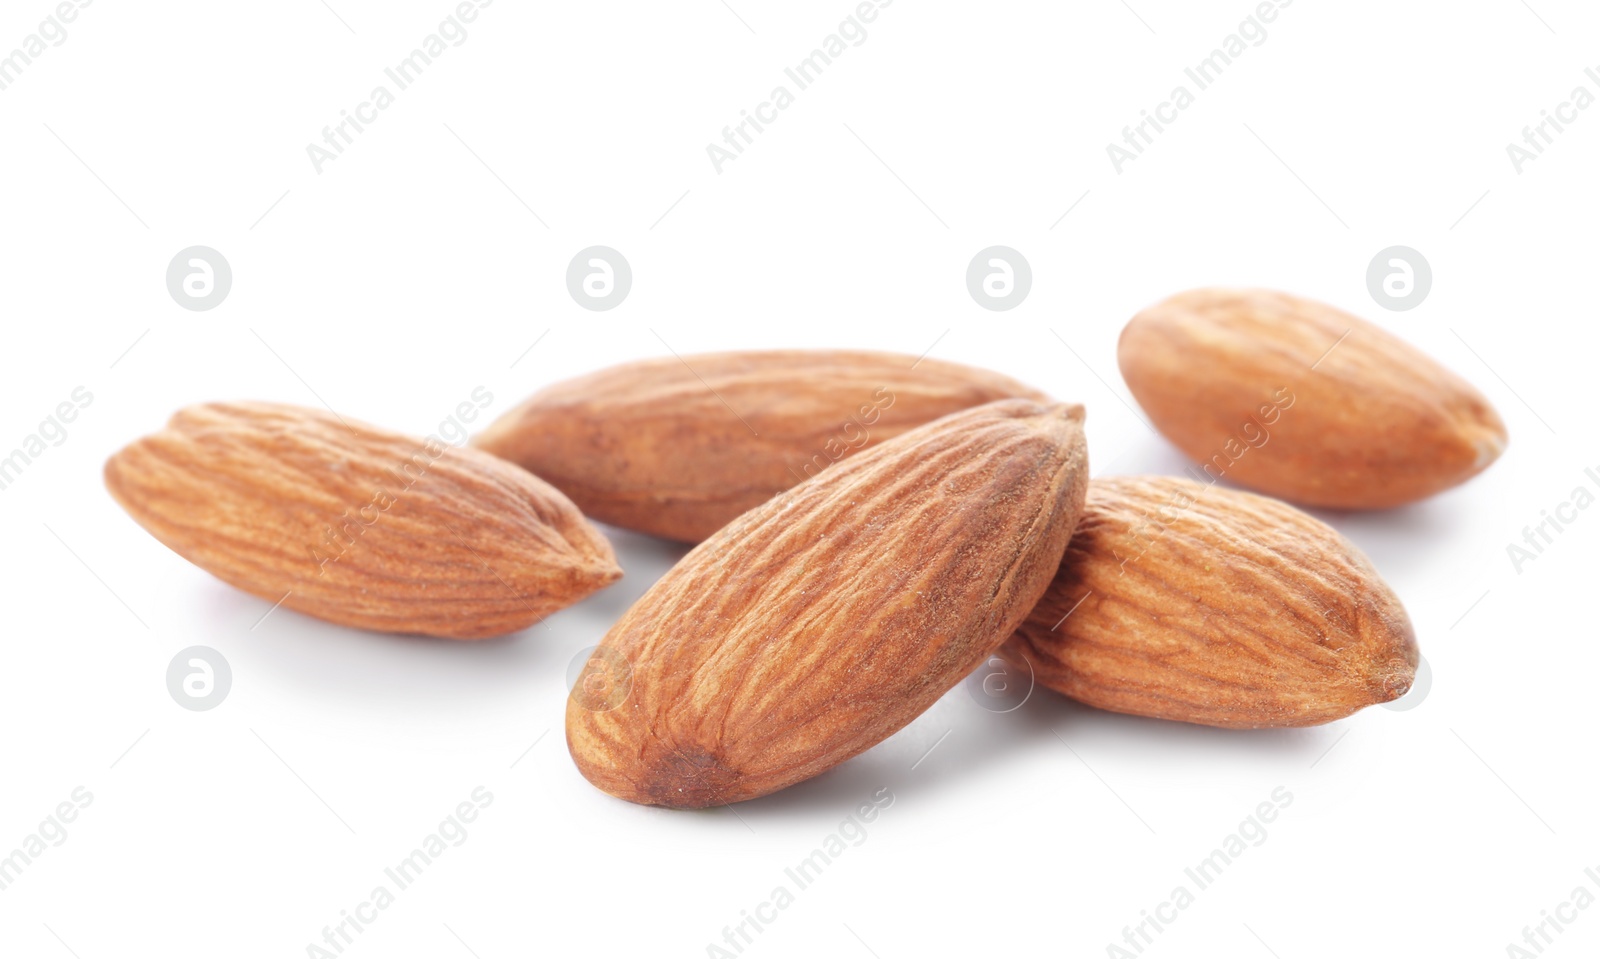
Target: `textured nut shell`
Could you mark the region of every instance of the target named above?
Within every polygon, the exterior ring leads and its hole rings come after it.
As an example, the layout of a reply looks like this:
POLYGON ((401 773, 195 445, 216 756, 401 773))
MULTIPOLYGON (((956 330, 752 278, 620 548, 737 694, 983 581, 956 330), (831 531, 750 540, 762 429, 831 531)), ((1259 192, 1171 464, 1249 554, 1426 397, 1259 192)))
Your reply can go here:
POLYGON ((1412 628, 1403 607, 1360 552, 1330 527, 1279 501, 1169 477, 1121 477, 1091 481, 1083 518, 1045 597, 1001 653, 1020 668, 1025 657, 1040 684, 1091 705, 1114 711, 1222 727, 1309 726, 1342 718, 1368 705, 1391 701, 1409 690, 1419 657, 1412 628))
POLYGON ((586 709, 575 690, 567 709, 568 746, 581 773, 600 789, 633 802, 697 808, 758 797, 816 775, 861 752, 903 727, 981 662, 1020 624, 1048 583, 1079 515, 1088 479, 1080 408, 1012 400, 958 413, 862 452, 740 517, 691 552, 614 625, 597 655, 631 665, 633 683, 626 699, 607 712, 586 709))
POLYGON ((1479 391, 1411 346, 1370 323, 1323 304, 1266 290, 1201 289, 1177 295, 1136 315, 1120 335, 1119 364, 1130 389, 1163 435, 1213 473, 1258 490, 1305 504, 1348 509, 1387 508, 1419 500, 1470 479, 1498 458, 1508 438, 1499 415, 1479 391), (1289 390, 1294 400, 1273 425, 1253 419, 1281 387, 1289 390), (1230 439, 1246 452, 1234 462, 1226 447, 1230 439), (1270 436, 1258 449, 1250 448, 1264 432, 1270 436))
POLYGON ((567 493, 587 515, 607 523, 686 542, 698 542, 749 509, 816 473, 836 459, 961 409, 1011 397, 1044 400, 1045 396, 1002 375, 962 365, 887 353, 826 351, 719 352, 622 364, 546 388, 490 425, 473 444, 525 467, 567 493), (893 401, 872 420, 870 412, 886 398, 893 401))
POLYGON ((562 494, 525 471, 476 450, 458 449, 341 420, 321 411, 261 402, 194 406, 175 414, 165 429, 131 444, 107 461, 104 478, 112 495, 138 523, 175 552, 226 582, 262 598, 337 624, 376 630, 475 639, 516 631, 618 579, 621 574, 609 544, 562 494), (347 525, 362 532, 343 548, 326 535, 347 525), (381 493, 393 499, 386 509, 371 506, 381 493))

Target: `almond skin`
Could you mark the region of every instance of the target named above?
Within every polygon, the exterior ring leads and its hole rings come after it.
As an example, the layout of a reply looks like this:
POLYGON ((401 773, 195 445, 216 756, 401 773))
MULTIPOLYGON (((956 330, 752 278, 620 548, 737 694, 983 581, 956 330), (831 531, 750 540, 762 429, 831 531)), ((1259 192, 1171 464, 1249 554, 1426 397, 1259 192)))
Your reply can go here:
POLYGON ((1364 555, 1330 527, 1282 502, 1171 477, 1118 477, 1091 481, 1085 512, 1053 582, 1041 602, 1003 649, 1002 656, 1019 669, 1031 668, 1038 683, 1090 705, 1118 712, 1220 727, 1244 728, 1316 725, 1343 718, 1367 706, 1394 700, 1411 688, 1419 653, 1407 613, 1364 555))
POLYGON ((1045 401, 1045 396, 1007 377, 968 366, 888 353, 829 351, 722 352, 648 360, 616 366, 548 387, 496 421, 472 441, 478 447, 527 468, 562 490, 588 515, 606 523, 685 542, 698 542, 740 515, 852 453, 956 411, 1011 397, 1045 401))
POLYGON ((1324 304, 1268 290, 1200 289, 1177 295, 1136 315, 1121 334, 1118 356, 1123 377, 1157 429, 1199 464, 1211 480, 1222 478, 1302 504, 1345 509, 1383 509, 1411 503, 1466 481, 1490 465, 1505 448, 1508 436, 1499 415, 1479 391, 1408 344, 1372 324, 1324 304))
POLYGON ((615 796, 642 804, 697 808, 756 798, 818 774, 871 747, 907 724, 986 658, 1020 624, 1048 584, 1079 516, 1088 478, 1080 408, 1011 399, 951 415, 866 450, 746 513, 693 550, 616 623, 590 661, 632 678, 625 697, 594 703, 581 683, 568 701, 567 739, 574 762, 590 783, 615 796))
POLYGON ((316 410, 262 402, 194 406, 175 413, 165 429, 126 446, 105 464, 105 482, 113 497, 141 526, 178 554, 233 586, 275 603, 343 626, 472 640, 518 631, 620 578, 610 545, 563 495, 531 474, 479 451, 392 433, 316 410))

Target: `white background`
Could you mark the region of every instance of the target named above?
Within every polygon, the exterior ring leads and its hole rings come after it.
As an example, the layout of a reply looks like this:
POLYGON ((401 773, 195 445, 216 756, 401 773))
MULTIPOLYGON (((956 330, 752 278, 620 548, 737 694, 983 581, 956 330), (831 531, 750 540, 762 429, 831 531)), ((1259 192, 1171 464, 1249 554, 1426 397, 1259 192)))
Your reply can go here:
MULTIPOLYGON (((851 3, 496 4, 320 176, 305 151, 453 9, 443 1, 310 0, 248 6, 182 0, 140 5, 100 1, 0 94, 0 273, 4 338, 0 452, 14 448, 78 385, 95 397, 67 434, 0 494, 5 620, 0 711, 0 854, 22 841, 79 785, 94 801, 0 896, 0 953, 18 956, 301 956, 480 784, 495 797, 474 825, 344 951, 344 956, 705 955, 861 802, 887 786, 897 801, 743 951, 745 956, 1103 955, 1279 786, 1294 796, 1267 833, 1145 949, 1147 956, 1497 956, 1571 896, 1600 857, 1593 815, 1596 509, 1517 573, 1505 549, 1600 469, 1593 408, 1598 108, 1591 108, 1519 175, 1505 149, 1600 66, 1600 12, 1575 0, 1297 3, 1120 176, 1104 152, 1254 8, 1249 2, 895 3, 720 176, 705 152, 854 9, 851 3), (1373 319, 1479 385, 1506 418, 1512 441, 1503 460, 1469 485, 1390 514, 1322 515, 1368 552, 1409 608, 1434 677, 1422 704, 1301 731, 1228 732, 1097 713, 1039 691, 1016 713, 986 713, 960 686, 896 737, 829 774, 770 798, 699 814, 635 807, 597 792, 572 767, 561 732, 567 665, 680 554, 678 547, 612 530, 626 579, 521 635, 474 645, 359 633, 304 618, 228 588, 166 550, 119 512, 99 480, 105 457, 191 402, 248 397, 302 403, 421 435, 482 385, 501 413, 541 384, 631 358, 734 348, 860 346, 988 365, 1087 406, 1094 474, 1180 471, 1185 461, 1136 419, 1115 365, 1115 337, 1132 312, 1177 290, 1211 284, 1269 285, 1328 301, 1373 319), (980 310, 963 286, 967 261, 992 243, 1022 250, 1035 272, 1032 294, 1010 313, 980 310), (580 310, 562 279, 574 252, 596 243, 622 250, 634 268, 633 292, 612 312, 580 310), (1392 244, 1415 246, 1433 263, 1433 293, 1410 313, 1380 310, 1364 283, 1368 260, 1392 244), (231 295, 210 313, 180 310, 163 283, 175 252, 198 243, 223 251, 235 273, 231 295), (232 695, 209 713, 179 709, 164 685, 168 660, 195 643, 216 647, 233 665, 232 695)), ((0 53, 27 37, 54 7, 45 0, 8 0, 0 14, 0 53)), ((1589 907, 1545 952, 1589 956, 1600 946, 1600 908, 1589 907)))

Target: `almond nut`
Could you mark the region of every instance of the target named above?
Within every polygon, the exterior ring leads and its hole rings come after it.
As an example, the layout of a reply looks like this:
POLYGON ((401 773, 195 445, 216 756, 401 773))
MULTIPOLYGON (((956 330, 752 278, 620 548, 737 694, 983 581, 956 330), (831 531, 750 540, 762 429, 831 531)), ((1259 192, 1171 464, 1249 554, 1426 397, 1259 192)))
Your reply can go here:
POLYGON ((528 468, 566 493, 587 515, 610 524, 686 542, 698 542, 739 515, 850 454, 955 411, 1006 398, 1045 399, 1042 394, 999 374, 956 364, 885 353, 830 351, 776 351, 703 354, 626 363, 550 386, 500 418, 473 441, 475 446, 528 468))
POLYGON ((1050 581, 1079 515, 1088 478, 1080 408, 1012 399, 957 413, 865 450, 744 514, 690 552, 616 623, 595 654, 600 663, 631 674, 627 697, 599 701, 575 688, 567 709, 568 746, 582 775, 611 795, 639 803, 692 808, 755 798, 819 774, 872 746, 906 725, 993 652, 1023 620, 1050 581))
POLYGON ((396 434, 315 410, 262 402, 194 406, 175 413, 165 429, 132 443, 107 461, 104 478, 111 494, 136 521, 170 549, 219 578, 257 597, 338 624, 373 630, 475 639, 518 631, 620 578, 610 545, 562 494, 532 475, 485 453, 396 434))
POLYGON ((1413 502, 1464 482, 1490 465, 1504 449, 1508 436, 1499 415, 1479 391, 1411 346, 1366 321, 1320 303, 1266 290, 1200 289, 1177 295, 1136 315, 1122 332, 1117 356, 1125 380, 1157 429, 1202 467, 1207 482, 1222 478, 1302 504, 1349 509, 1389 508, 1413 502))
POLYGON ((1044 597, 1001 654, 1018 669, 1031 668, 1039 683, 1089 705, 1124 713, 1223 727, 1310 726, 1342 718, 1366 706, 1394 700, 1410 689, 1419 654, 1407 613, 1364 555, 1327 525, 1279 501, 1171 477, 1118 477, 1092 481, 1082 520, 1044 597))

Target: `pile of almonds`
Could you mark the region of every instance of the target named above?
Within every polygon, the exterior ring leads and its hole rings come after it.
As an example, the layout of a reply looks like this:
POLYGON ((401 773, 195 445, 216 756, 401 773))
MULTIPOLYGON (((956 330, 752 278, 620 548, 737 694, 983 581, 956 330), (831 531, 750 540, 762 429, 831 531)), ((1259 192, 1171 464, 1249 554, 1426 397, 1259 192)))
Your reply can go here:
POLYGON ((111 495, 153 536, 185 558, 245 592, 331 622, 366 629, 474 640, 521 630, 621 577, 610 543, 586 518, 697 545, 611 627, 567 703, 567 741, 578 770, 603 791, 634 802, 692 809, 759 797, 814 776, 888 738, 996 652, 1052 690, 1105 710, 1224 727, 1310 726, 1404 695, 1419 658, 1407 612, 1364 555, 1331 528, 1285 502, 1216 485, 1223 480, 1311 506, 1374 510, 1413 502, 1468 480, 1503 451, 1507 431, 1483 395, 1382 329, 1324 305, 1269 291, 1204 289, 1178 295, 1135 316, 1120 337, 1120 370, 1155 427, 1197 463, 1187 477, 1088 477, 1083 411, 991 371, 893 354, 835 351, 727 353, 624 364, 546 388, 462 448, 388 432, 315 410, 256 402, 194 406, 110 458, 104 473, 111 495))

